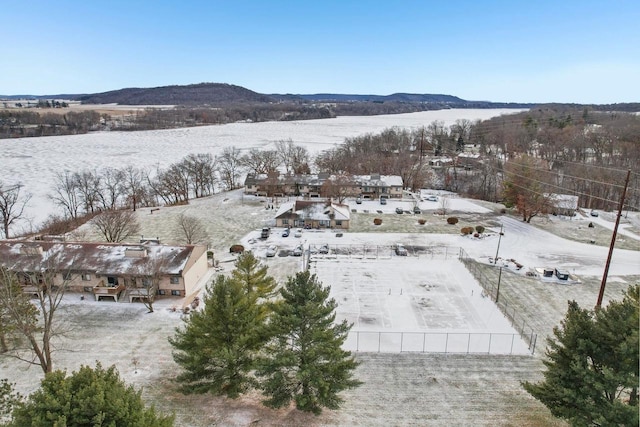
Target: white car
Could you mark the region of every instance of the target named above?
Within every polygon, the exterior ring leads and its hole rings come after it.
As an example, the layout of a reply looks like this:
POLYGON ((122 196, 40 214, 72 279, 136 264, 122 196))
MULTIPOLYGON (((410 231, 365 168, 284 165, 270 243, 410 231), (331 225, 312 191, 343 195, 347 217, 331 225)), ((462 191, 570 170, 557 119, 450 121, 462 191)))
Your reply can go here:
POLYGON ((298 245, 293 251, 292 255, 295 256, 302 256, 303 250, 303 249, 302 245, 298 245))
POLYGON ((433 195, 430 195, 426 197, 426 200, 429 201, 437 202, 438 201, 437 196, 433 195))
POLYGON ((302 230, 303 229, 299 228, 295 231, 294 236, 295 237, 297 238, 302 237, 302 230))
POLYGON ((395 251, 396 255, 401 256, 407 256, 408 254, 407 249, 401 244, 397 244, 395 248, 395 251))
POLYGON ((277 246, 273 245, 272 245, 267 248, 266 255, 268 257, 275 257, 275 256, 277 253, 277 246))

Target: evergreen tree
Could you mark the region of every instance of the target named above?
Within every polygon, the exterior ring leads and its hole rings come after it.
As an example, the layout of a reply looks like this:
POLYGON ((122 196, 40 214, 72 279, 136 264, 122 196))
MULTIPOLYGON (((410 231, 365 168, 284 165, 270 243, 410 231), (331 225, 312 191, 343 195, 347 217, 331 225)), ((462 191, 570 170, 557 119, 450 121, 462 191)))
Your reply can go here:
POLYGON ((537 399, 547 406, 554 415, 566 419, 574 426, 638 426, 639 343, 638 339, 639 317, 639 288, 637 284, 629 288, 621 302, 611 301, 607 307, 592 311, 580 308, 575 301, 570 302, 568 311, 560 327, 554 327, 555 338, 549 338, 545 364, 544 380, 537 384, 523 383, 524 388, 537 399))
POLYGON ((265 299, 273 296, 276 283, 273 277, 267 275, 268 267, 260 264, 260 261, 254 256, 252 252, 248 251, 239 255, 235 265, 235 269, 232 273, 232 277, 244 286, 246 293, 255 293, 256 297, 265 299))
POLYGON ((235 398, 250 388, 253 382, 250 373, 254 367, 255 355, 264 343, 264 313, 253 296, 247 294, 242 283, 232 278, 219 276, 216 281, 209 284, 203 300, 203 309, 193 312, 185 321, 184 328, 177 328, 175 337, 168 339, 175 350, 173 354, 174 360, 185 370, 176 378, 182 385, 181 390, 185 393, 210 393, 235 398))
POLYGON ((337 409, 343 401, 338 395, 340 391, 358 386, 360 382, 352 378, 353 372, 358 364, 348 351, 342 350, 341 346, 344 342, 351 327, 346 321, 334 325, 336 304, 334 299, 328 299, 330 287, 324 288, 315 276, 306 271, 289 278, 284 288, 279 291, 283 301, 273 307, 273 312, 269 325, 273 338, 265 349, 265 356, 256 372, 259 377, 265 377, 260 386, 268 398, 264 402, 268 407, 277 408, 287 405, 294 400, 298 409, 319 414, 323 407, 337 409))
POLYGON ((153 407, 146 408, 141 397, 141 391, 136 391, 132 386, 128 386, 121 380, 114 366, 104 370, 98 362, 95 369, 83 365, 79 371, 68 376, 62 371, 56 371, 46 374, 39 389, 29 396, 27 400, 16 407, 13 412, 13 426, 107 426, 166 427, 173 426, 174 417, 157 415, 153 407))

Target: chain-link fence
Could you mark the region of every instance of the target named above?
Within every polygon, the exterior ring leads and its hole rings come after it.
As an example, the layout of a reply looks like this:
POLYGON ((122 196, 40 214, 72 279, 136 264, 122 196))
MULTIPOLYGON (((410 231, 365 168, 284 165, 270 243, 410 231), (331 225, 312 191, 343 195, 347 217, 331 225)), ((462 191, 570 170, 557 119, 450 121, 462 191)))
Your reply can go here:
MULTIPOLYGON (((517 312, 517 308, 509 303, 505 297, 501 295, 496 304, 501 311, 509 320, 514 328, 520 335, 527 344, 532 355, 535 351, 536 343, 537 339, 537 335, 531 327, 527 325, 526 320, 517 312)), ((459 257, 484 290, 484 292, 488 295, 495 301, 499 294, 499 281, 492 280, 483 272, 478 263, 471 258, 461 247, 459 250, 459 257)))
POLYGON ((497 354, 529 354, 530 350, 525 342, 521 340, 519 334, 497 333, 478 333, 390 332, 350 331, 343 346, 346 350, 357 352, 397 353, 404 352, 429 353, 497 354))

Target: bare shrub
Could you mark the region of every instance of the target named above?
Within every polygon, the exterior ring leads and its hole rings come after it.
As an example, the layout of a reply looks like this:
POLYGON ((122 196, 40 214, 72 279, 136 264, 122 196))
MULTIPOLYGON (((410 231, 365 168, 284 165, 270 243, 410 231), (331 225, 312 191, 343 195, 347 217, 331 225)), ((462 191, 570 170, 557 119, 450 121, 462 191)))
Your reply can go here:
POLYGON ((236 245, 232 245, 230 248, 230 253, 243 253, 244 251, 244 246, 237 244, 236 245))

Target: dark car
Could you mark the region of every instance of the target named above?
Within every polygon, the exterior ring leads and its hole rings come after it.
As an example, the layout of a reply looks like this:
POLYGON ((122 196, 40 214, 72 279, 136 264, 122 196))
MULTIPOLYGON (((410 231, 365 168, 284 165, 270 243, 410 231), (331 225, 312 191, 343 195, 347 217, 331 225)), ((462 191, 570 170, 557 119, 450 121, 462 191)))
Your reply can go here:
POLYGON ((329 252, 329 246, 328 244, 324 244, 320 247, 319 252, 321 254, 328 254, 329 252))
POLYGON ((290 229, 286 228, 288 229, 285 229, 282 233, 282 237, 288 237, 290 233, 290 229))
POLYGON ((395 210, 395 211, 397 214, 401 214, 403 213, 403 209, 399 207, 398 206, 395 210))

